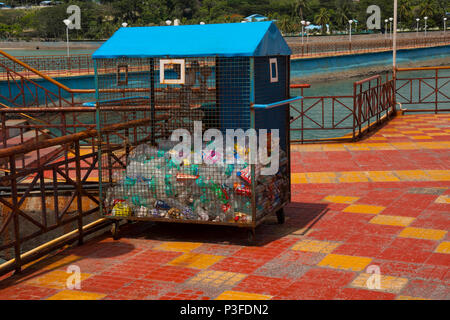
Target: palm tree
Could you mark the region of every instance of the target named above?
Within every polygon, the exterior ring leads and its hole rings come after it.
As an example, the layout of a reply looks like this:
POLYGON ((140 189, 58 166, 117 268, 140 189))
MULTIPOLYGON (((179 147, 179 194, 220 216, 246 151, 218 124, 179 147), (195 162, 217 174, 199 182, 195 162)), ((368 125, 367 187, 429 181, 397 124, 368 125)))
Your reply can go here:
POLYGON ((301 20, 304 20, 304 13, 309 10, 309 1, 307 0, 294 0, 293 5, 293 12, 296 13, 301 20))
POLYGON ((400 0, 398 7, 398 11, 399 23, 400 24, 406 25, 409 21, 410 23, 411 13, 411 4, 410 0, 400 0))
POLYGON ((423 1, 420 6, 420 12, 421 16, 426 16, 430 17, 434 15, 436 11, 435 5, 434 1, 423 1))
POLYGON ((330 23, 330 13, 327 9, 323 8, 321 8, 318 14, 315 15, 314 20, 316 24, 321 26, 322 28, 322 35, 325 31, 326 25, 330 23))

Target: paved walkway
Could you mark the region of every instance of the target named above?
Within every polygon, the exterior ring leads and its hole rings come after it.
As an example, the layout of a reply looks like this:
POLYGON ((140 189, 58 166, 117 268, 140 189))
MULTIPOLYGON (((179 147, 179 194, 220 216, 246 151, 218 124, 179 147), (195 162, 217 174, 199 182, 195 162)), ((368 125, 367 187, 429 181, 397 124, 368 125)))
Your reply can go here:
POLYGON ((287 217, 285 225, 277 225, 274 217, 257 229, 257 246, 245 246, 245 235, 241 230, 230 228, 177 225, 132 224, 124 226, 121 240, 115 242, 107 235, 92 240, 80 247, 68 248, 27 268, 23 275, 5 277, 0 283, 0 299, 450 299, 450 155, 450 115, 414 115, 398 117, 368 139, 357 143, 293 146, 293 202, 286 210, 287 217), (69 265, 77 265, 81 271, 81 290, 68 290, 65 283, 69 275, 66 271, 69 265), (380 277, 373 276, 379 270, 380 277))

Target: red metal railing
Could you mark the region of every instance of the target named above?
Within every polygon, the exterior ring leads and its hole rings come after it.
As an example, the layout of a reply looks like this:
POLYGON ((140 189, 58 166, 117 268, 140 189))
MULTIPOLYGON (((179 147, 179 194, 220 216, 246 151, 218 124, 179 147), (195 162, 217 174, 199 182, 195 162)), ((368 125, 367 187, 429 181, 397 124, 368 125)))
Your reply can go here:
POLYGON ((408 107, 406 112, 446 112, 450 111, 450 66, 443 66, 439 67, 407 68, 397 68, 396 98, 398 102, 408 107), (420 77, 412 74, 420 71, 420 77))
MULTIPOLYGON (((79 75, 93 75, 94 73, 93 61, 90 54, 74 54, 69 57, 62 55, 51 55, 29 56, 16 56, 16 58, 34 69, 38 70, 47 75, 53 77, 59 77, 79 75)), ((7 57, 0 55, 0 64, 6 66, 11 70, 26 77, 36 77, 36 74, 28 69, 16 63, 7 57)), ((0 70, 0 80, 7 80, 7 74, 0 70)))
POLYGON ((384 117, 388 118, 391 114, 395 113, 395 98, 394 79, 387 79, 384 84, 380 75, 377 75, 354 83, 354 96, 353 139, 361 135, 364 129, 369 129, 372 124, 380 123, 383 117, 382 114, 385 113, 384 117), (366 124, 365 128, 362 127, 366 124))
MULTIPOLYGON (((139 134, 139 130, 150 134, 150 125, 154 122, 150 117, 107 126, 99 132, 94 129, 86 130, 78 133, 41 141, 34 141, 0 150, 0 162, 4 164, 4 176, 0 176, 0 254, 11 260, 0 268, 0 275, 14 269, 19 272, 24 264, 44 253, 35 248, 48 241, 54 243, 56 238, 62 235, 64 241, 77 241, 82 243, 87 231, 85 226, 95 220, 90 226, 95 230, 105 227, 107 222, 102 219, 96 221, 95 214, 99 210, 98 187, 98 165, 99 161, 97 147, 102 148, 102 159, 107 165, 102 166, 107 170, 125 167, 127 154, 130 150, 129 145, 137 145, 150 139, 148 134, 139 134), (71 151, 70 156, 35 166, 17 167, 18 158, 54 147, 71 151), (125 143, 98 146, 96 138, 100 135, 120 135, 125 143), (71 233, 66 229, 75 228, 71 233)), ((167 121, 167 115, 159 115, 154 121, 167 121)))
POLYGON ((290 126, 292 143, 321 142, 325 141, 348 140, 354 140, 360 137, 374 125, 379 124, 395 112, 394 81, 388 79, 383 84, 381 76, 376 76, 354 83, 354 90, 353 95, 339 96, 326 96, 308 97, 303 95, 306 85, 291 85, 292 89, 301 88, 301 95, 305 98, 298 104, 291 104, 291 119, 290 126), (336 136, 336 132, 341 133, 336 136))

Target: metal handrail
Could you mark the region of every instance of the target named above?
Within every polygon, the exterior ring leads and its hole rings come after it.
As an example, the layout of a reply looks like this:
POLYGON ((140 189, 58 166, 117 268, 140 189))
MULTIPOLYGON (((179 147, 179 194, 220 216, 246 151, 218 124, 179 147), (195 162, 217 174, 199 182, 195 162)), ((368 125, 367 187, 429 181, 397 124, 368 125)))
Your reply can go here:
POLYGON ((292 98, 276 102, 267 104, 257 104, 251 105, 254 107, 252 108, 263 109, 269 109, 284 105, 294 102, 299 101, 304 98, 302 96, 298 96, 293 98, 292 98))

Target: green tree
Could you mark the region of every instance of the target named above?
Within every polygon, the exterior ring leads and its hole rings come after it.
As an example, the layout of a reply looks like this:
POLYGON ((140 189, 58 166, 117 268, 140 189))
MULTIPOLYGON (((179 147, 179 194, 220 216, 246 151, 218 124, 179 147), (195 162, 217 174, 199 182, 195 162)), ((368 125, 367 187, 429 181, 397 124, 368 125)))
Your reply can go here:
POLYGON ((315 15, 314 22, 322 27, 322 34, 324 34, 326 30, 326 24, 329 24, 331 20, 330 18, 331 16, 329 10, 325 8, 321 8, 318 14, 315 15))

